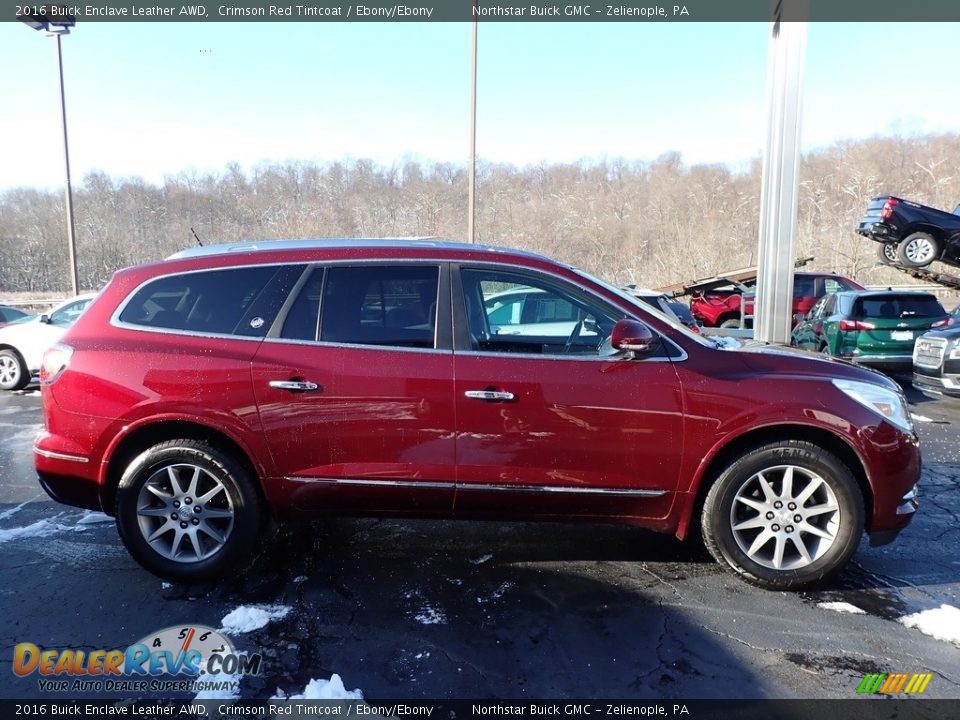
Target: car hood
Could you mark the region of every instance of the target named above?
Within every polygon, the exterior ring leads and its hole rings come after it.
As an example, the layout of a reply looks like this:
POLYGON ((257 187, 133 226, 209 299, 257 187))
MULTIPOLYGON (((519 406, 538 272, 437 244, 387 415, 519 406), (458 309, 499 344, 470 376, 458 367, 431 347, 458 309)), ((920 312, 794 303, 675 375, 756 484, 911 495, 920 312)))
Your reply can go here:
POLYGON ((955 340, 960 339, 960 326, 951 326, 951 327, 938 330, 930 330, 921 337, 934 338, 943 338, 949 340, 955 340))
POLYGON ((791 374, 795 376, 820 377, 827 379, 842 378, 872 383, 900 393, 900 388, 892 379, 880 372, 844 360, 791 347, 758 342, 750 342, 738 349, 728 351, 737 353, 752 370, 763 373, 791 374))

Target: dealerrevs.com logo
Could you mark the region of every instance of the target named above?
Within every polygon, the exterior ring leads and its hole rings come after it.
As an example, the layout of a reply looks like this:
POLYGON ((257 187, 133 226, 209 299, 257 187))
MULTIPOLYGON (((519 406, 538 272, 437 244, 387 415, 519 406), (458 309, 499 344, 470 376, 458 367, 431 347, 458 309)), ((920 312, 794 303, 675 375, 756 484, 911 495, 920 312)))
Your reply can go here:
POLYGON ((857 694, 921 694, 925 691, 933 676, 932 673, 872 673, 865 675, 857 688, 857 694))
POLYGON ((258 653, 238 653, 229 638, 215 629, 200 625, 169 626, 125 648, 103 649, 89 651, 66 648, 43 648, 31 642, 18 643, 13 649, 13 673, 22 678, 38 676, 38 689, 49 692, 127 692, 136 691, 189 692, 235 690, 241 675, 255 675, 261 672, 262 656, 258 653))

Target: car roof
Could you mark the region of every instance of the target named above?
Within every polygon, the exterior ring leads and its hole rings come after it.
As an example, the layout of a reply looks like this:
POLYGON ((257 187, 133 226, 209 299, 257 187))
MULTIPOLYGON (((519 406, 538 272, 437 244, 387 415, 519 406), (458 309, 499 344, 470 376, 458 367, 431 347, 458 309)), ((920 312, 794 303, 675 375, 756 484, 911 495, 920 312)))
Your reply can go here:
POLYGON ((888 288, 889 289, 856 291, 842 291, 835 294, 857 298, 868 297, 903 296, 928 297, 936 299, 936 296, 932 293, 927 291, 899 290, 888 288))
POLYGON ((386 238, 322 238, 267 240, 220 244, 186 248, 168 256, 166 260, 210 257, 237 254, 263 253, 287 251, 360 249, 414 249, 468 253, 495 253, 525 256, 545 261, 545 256, 524 250, 454 241, 431 237, 388 237, 386 238))

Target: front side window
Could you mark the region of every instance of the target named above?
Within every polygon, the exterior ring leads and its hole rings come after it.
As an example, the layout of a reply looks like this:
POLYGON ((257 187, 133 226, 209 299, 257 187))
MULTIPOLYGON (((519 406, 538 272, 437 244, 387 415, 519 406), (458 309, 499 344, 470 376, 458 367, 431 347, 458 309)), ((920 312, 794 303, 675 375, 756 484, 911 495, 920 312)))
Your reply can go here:
POLYGON ((609 348, 604 346, 616 322, 622 315, 601 302, 554 281, 499 270, 462 269, 461 275, 472 349, 504 353, 598 355, 609 348))
POLYGON ((222 269, 188 273, 159 278, 143 286, 128 302, 118 318, 121 322, 152 328, 177 330, 210 334, 266 335, 273 317, 246 317, 273 278, 284 272, 282 268, 271 266, 222 269))
POLYGON ((327 342, 417 348, 434 348, 436 344, 435 336, 439 279, 439 268, 435 266, 403 265, 389 266, 334 267, 328 268, 323 284, 319 340, 327 342))

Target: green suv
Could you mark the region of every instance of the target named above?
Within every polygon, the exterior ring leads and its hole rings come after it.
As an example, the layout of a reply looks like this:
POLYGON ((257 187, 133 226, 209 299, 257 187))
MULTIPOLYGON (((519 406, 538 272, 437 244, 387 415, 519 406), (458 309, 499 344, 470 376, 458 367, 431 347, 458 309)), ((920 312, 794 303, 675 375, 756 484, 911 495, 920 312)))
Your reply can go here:
POLYGON ((949 316, 935 296, 927 292, 886 290, 880 291, 839 292, 823 296, 805 317, 800 318, 792 333, 791 345, 884 369, 907 370, 912 367, 912 355, 915 339, 928 330, 948 324, 949 316))

